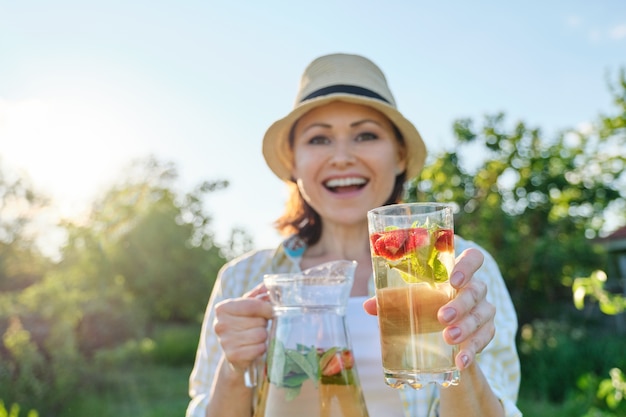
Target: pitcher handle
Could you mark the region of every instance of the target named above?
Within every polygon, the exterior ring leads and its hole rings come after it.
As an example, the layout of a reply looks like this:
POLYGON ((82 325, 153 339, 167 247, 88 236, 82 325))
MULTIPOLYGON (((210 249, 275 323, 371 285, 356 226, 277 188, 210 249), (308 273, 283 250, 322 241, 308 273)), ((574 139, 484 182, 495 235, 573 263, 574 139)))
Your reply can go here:
POLYGON ((257 360, 254 360, 248 367, 245 371, 244 374, 244 380, 245 386, 249 388, 253 388, 257 386, 258 371, 257 364, 257 360))
MULTIPOLYGON (((244 380, 245 386, 249 388, 253 388, 257 386, 258 374, 258 360, 264 360, 264 354, 262 356, 254 360, 247 368, 244 373, 244 380)), ((255 296, 255 298, 269 300, 269 296, 267 292, 265 292, 255 296)), ((271 320, 268 320, 267 326, 268 332, 271 326, 271 320)))

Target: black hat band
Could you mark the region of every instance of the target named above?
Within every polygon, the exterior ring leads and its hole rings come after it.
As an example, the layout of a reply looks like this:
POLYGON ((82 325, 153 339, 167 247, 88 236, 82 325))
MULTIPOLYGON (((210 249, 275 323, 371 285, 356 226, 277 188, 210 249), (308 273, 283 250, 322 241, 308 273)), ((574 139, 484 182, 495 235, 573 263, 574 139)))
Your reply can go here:
POLYGON ((302 103, 308 100, 318 97, 332 94, 337 93, 345 93, 347 94, 363 96, 380 100, 390 104, 390 102, 386 99, 377 93, 368 89, 361 87, 349 85, 342 85, 335 85, 322 88, 311 93, 302 99, 299 103, 302 103))

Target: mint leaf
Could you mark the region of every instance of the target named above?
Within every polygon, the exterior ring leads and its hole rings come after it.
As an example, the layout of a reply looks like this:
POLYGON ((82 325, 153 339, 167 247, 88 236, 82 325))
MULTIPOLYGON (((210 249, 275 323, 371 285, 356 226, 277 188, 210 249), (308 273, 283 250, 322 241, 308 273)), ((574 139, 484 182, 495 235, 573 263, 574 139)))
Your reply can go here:
POLYGON ((300 387, 303 383, 305 381, 309 378, 308 377, 305 373, 301 373, 297 374, 291 374, 285 377, 283 382, 283 386, 291 388, 300 387))
POLYGON ((433 279, 434 277, 434 282, 439 283, 445 282, 448 278, 448 271, 445 265, 437 258, 435 258, 433 262, 433 268, 434 274, 433 279))
POLYGON ((280 340, 275 339, 273 344, 271 345, 272 350, 269 355, 268 366, 269 370, 269 374, 268 376, 269 380, 279 386, 281 386, 283 382, 286 358, 284 346, 280 340))
POLYGON ((297 397, 300 393, 301 389, 301 385, 300 385, 296 387, 289 387, 285 389, 285 395, 286 401, 291 401, 297 397))
POLYGON ((310 363, 306 356, 301 353, 297 351, 291 350, 287 350, 286 353, 289 358, 298 365, 298 366, 309 378, 313 380, 317 387, 317 365, 310 363))

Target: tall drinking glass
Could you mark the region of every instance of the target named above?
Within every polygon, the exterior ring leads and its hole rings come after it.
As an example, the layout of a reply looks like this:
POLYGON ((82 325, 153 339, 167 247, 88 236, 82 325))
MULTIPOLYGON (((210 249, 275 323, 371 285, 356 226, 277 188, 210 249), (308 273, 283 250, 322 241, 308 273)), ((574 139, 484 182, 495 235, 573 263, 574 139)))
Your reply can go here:
POLYGON ((448 281, 455 262, 454 247, 453 216, 451 206, 435 203, 407 203, 379 207, 368 212, 368 222, 371 252, 375 282, 384 376, 386 382, 390 387, 401 388, 406 385, 418 389, 429 383, 437 383, 444 387, 459 384, 460 372, 454 363, 459 346, 446 344, 442 334, 444 326, 439 323, 437 316, 438 309, 451 300, 457 293, 448 281))

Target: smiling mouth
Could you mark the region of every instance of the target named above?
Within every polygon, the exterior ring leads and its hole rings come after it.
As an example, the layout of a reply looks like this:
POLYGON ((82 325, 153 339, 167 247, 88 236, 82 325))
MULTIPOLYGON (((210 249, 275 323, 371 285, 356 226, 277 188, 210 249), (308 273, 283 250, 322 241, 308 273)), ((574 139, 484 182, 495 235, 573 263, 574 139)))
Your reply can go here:
POLYGON ((365 178, 357 177, 350 177, 348 178, 338 178, 329 180, 324 183, 325 188, 332 192, 337 193, 355 191, 360 189, 364 187, 368 182, 365 178))

